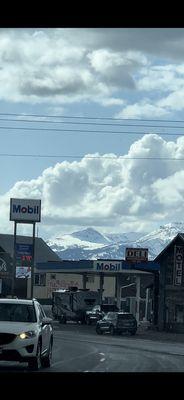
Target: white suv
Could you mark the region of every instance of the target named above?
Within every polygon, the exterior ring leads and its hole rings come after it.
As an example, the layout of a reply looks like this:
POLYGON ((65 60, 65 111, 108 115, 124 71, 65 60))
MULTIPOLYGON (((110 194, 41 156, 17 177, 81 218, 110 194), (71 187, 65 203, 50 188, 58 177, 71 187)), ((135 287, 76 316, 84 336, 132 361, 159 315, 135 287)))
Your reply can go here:
POLYGON ((43 308, 37 300, 9 299, 1 299, 0 300, 0 360, 12 361, 27 362, 30 369, 37 370, 41 367, 50 367, 51 363, 53 340, 53 336, 52 319, 47 317, 43 309, 43 308))

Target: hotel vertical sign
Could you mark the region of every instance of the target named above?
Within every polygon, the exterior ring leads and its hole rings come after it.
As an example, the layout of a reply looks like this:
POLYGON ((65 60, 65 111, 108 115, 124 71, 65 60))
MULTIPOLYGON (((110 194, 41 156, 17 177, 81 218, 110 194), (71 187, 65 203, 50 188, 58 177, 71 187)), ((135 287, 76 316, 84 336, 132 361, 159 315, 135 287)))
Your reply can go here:
POLYGON ((178 285, 176 286, 182 285, 182 281, 183 267, 183 260, 184 256, 183 251, 183 246, 175 246, 174 249, 174 285, 178 285))

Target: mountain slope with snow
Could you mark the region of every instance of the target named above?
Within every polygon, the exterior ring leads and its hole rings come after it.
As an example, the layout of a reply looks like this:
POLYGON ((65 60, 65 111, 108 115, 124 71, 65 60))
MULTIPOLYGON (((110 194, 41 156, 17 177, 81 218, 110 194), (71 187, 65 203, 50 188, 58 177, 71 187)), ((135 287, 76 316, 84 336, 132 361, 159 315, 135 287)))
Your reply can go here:
POLYGON ((64 235, 58 238, 51 239, 47 241, 47 244, 58 254, 61 259, 71 259, 71 260, 104 258, 105 259, 120 259, 125 257, 125 251, 126 247, 141 247, 148 248, 149 255, 149 259, 153 260, 168 244, 179 232, 184 232, 184 223, 179 223, 169 223, 162 226, 158 229, 144 235, 136 232, 123 233, 117 234, 103 234, 92 228, 88 228, 83 230, 64 235))

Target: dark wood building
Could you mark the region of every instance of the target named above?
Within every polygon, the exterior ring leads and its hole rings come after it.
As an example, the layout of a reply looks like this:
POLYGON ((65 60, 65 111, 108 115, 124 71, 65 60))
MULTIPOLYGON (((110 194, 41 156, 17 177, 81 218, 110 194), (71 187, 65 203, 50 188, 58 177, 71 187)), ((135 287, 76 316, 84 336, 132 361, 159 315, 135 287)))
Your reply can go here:
POLYGON ((159 305, 158 316, 158 328, 161 332, 163 330, 177 332, 184 332, 184 233, 178 233, 176 237, 172 240, 156 258, 154 261, 160 264, 159 289, 159 294, 158 301, 159 305))
MULTIPOLYGON (((0 234, 0 297, 8 296, 12 294, 12 287, 13 265, 14 241, 14 235, 6 234, 0 234)), ((52 262, 61 261, 59 257, 44 241, 43 239, 36 237, 35 240, 35 264, 39 262, 52 262)), ((27 290, 28 278, 15 278, 15 289, 14 294, 20 298, 27 298, 27 290)), ((16 241, 20 244, 32 244, 32 237, 26 236, 17 235, 16 241)))

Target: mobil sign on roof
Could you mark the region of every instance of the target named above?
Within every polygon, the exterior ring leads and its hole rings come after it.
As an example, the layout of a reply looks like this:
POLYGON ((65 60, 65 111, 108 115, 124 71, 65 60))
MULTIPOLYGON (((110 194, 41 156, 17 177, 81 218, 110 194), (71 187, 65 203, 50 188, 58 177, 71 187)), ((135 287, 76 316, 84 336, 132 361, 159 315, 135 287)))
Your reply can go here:
POLYGON ((103 272, 116 272, 121 270, 121 262, 117 261, 109 260, 110 261, 102 260, 98 260, 93 262, 94 268, 96 271, 103 272))
POLYGON ((11 221, 24 222, 40 222, 41 220, 41 200, 29 199, 19 199, 11 198, 10 201, 10 219, 11 221))

